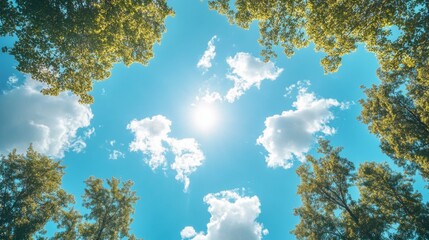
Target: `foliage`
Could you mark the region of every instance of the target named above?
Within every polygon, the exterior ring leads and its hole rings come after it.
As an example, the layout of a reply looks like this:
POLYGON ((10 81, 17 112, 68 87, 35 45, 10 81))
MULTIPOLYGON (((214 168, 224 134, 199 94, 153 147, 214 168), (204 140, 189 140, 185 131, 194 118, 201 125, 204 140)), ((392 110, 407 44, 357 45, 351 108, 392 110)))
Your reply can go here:
POLYGON ((160 42, 162 35, 166 29, 164 24, 165 18, 174 14, 167 4, 165 0, 135 0, 131 1, 123 0, 76 0, 5 0, 0 2, 0 36, 14 35, 17 39, 12 48, 2 47, 3 51, 12 54, 18 62, 17 70, 30 74, 33 79, 46 83, 48 87, 41 91, 45 94, 57 95, 61 92, 68 90, 79 96, 82 103, 93 103, 93 97, 88 94, 92 89, 92 80, 104 80, 109 77, 112 66, 117 62, 124 62, 127 66, 134 62, 145 64, 153 57, 153 45, 160 42))
POLYGON ((370 131, 380 138, 382 150, 392 158, 398 165, 403 166, 411 173, 418 169, 423 178, 429 181, 429 82, 426 76, 426 81, 410 76, 405 88, 399 80, 404 78, 389 74, 379 73, 384 82, 378 86, 373 86, 365 91, 368 98, 360 101, 363 107, 360 120, 368 125, 370 131))
POLYGON ((51 239, 64 239, 68 240, 83 239, 103 240, 108 239, 137 239, 134 235, 129 233, 132 220, 131 216, 134 212, 134 205, 138 199, 135 192, 131 190, 133 184, 131 181, 123 182, 115 178, 107 179, 107 187, 103 187, 103 180, 90 177, 85 181, 86 185, 85 192, 83 196, 83 207, 88 208, 88 213, 82 216, 74 208, 70 208, 70 204, 74 202, 73 196, 65 192, 61 187, 61 181, 64 174, 64 166, 59 162, 35 152, 31 146, 25 155, 17 154, 15 150, 6 157, 2 157, 0 164, 0 239, 43 239, 45 232, 44 227, 50 221, 57 223, 57 231, 51 239))
POLYGON ((296 215, 300 217, 300 222, 292 232, 300 239, 427 239, 429 235, 429 204, 423 204, 421 194, 413 190, 412 180, 391 170, 386 164, 366 163, 362 164, 356 174, 352 162, 340 156, 341 148, 333 148, 328 141, 319 140, 320 146, 318 152, 323 155, 318 160, 311 156, 307 156, 307 163, 298 168, 297 172, 301 179, 301 183, 298 188, 298 192, 301 196, 302 206, 294 210, 296 215), (353 194, 353 186, 357 186, 358 194, 353 194))
POLYGON ((82 216, 73 208, 69 210, 63 209, 59 217, 56 221, 58 223, 57 228, 63 230, 58 232, 54 235, 53 239, 91 239, 96 240, 113 239, 137 239, 133 234, 129 233, 131 224, 133 220, 131 216, 134 212, 134 205, 138 199, 134 191, 131 190, 133 183, 129 181, 122 183, 116 178, 107 179, 107 188, 103 186, 103 180, 90 177, 85 181, 86 185, 85 192, 83 196, 83 207, 89 210, 89 213, 82 216))
POLYGON ((136 239, 134 235, 129 233, 130 228, 129 227, 133 220, 130 216, 135 212, 133 206, 138 199, 135 195, 135 192, 131 191, 132 181, 127 181, 120 186, 120 181, 114 178, 106 180, 109 188, 104 188, 102 180, 91 177, 85 181, 87 186, 83 199, 84 201, 83 206, 91 211, 84 216, 87 221, 80 227, 79 231, 84 239, 93 239, 97 240, 108 239, 121 239, 125 237, 132 239, 136 239))
POLYGON ((300 0, 268 0, 264 1, 252 0, 213 0, 208 2, 210 8, 228 17, 229 22, 247 29, 253 21, 257 21, 260 33, 259 43, 264 47, 262 54, 267 60, 276 55, 272 47, 281 46, 287 56, 293 55, 294 50, 307 46, 310 42, 314 43, 316 50, 326 52, 326 57, 321 62, 327 73, 337 71, 341 63, 341 57, 356 50, 358 43, 365 43, 368 49, 375 52, 382 66, 392 69, 415 59, 426 61, 427 53, 424 44, 427 40, 428 16, 428 3, 422 0, 403 1, 381 0, 340 1, 334 0, 323 1, 313 0, 306 1, 300 0), (396 27, 403 33, 396 39, 392 39, 392 26, 396 27))
POLYGON ((250 0, 213 0, 209 2, 209 7, 228 17, 229 22, 247 29, 253 21, 257 21, 260 33, 259 43, 263 46, 262 54, 267 60, 276 55, 273 49, 276 45, 282 47, 288 58, 298 49, 313 43, 316 50, 324 52, 326 56, 320 61, 326 73, 337 71, 341 64, 342 56, 356 50, 359 43, 364 43, 367 49, 375 54, 380 64, 378 75, 382 82, 380 86, 374 86, 366 91, 367 99, 361 101, 363 108, 361 120, 368 125, 370 131, 380 137, 382 150, 402 166, 406 166, 408 170, 418 169, 425 178, 429 178, 429 100, 429 2, 422 0, 365 0, 351 1, 329 0, 325 1, 313 0, 268 0, 264 1, 250 0))
POLYGON ((37 153, 30 147, 25 155, 18 154, 14 150, 6 157, 2 157, 0 164, 0 239, 29 239, 38 232, 42 230, 45 224, 52 219, 58 217, 59 211, 73 201, 73 197, 65 192, 61 187, 61 182, 64 172, 64 168, 60 163, 37 153))

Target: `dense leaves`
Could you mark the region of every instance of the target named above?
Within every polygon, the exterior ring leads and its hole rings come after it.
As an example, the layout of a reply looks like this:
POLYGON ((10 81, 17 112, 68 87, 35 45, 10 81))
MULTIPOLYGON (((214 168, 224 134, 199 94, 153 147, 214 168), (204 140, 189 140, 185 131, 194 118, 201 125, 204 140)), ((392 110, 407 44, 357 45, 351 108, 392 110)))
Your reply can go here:
POLYGON ((30 147, 25 155, 17 154, 15 150, 6 157, 2 157, 0 164, 0 239, 28 239, 43 229, 44 225, 50 220, 57 217, 63 208, 73 201, 73 197, 65 192, 61 187, 61 182, 64 167, 59 163, 37 153, 30 147))
POLYGON ((395 68, 413 59, 419 59, 427 62, 427 47, 423 45, 428 41, 428 3, 422 0, 403 1, 383 0, 370 0, 348 1, 331 0, 325 1, 311 0, 307 1, 299 0, 269 0, 265 1, 251 0, 213 0, 209 2, 209 7, 228 17, 230 22, 244 28, 248 28, 253 21, 257 21, 260 32, 260 42, 264 49, 261 54, 268 59, 274 55, 273 46, 279 46, 283 48, 287 56, 291 56, 295 50, 307 46, 310 42, 314 43, 316 50, 323 51, 327 56, 321 61, 326 72, 332 72, 337 70, 341 63, 341 57, 356 50, 358 43, 365 43, 368 49, 375 52, 383 67, 395 68), (395 38, 392 31, 393 26, 401 31, 400 37, 395 38))
POLYGON ((83 217, 87 220, 79 229, 83 239, 92 239, 96 240, 109 239, 121 239, 125 237, 129 239, 136 239, 134 235, 129 233, 131 227, 129 227, 133 220, 130 216, 134 213, 134 205, 138 199, 135 195, 135 192, 131 191, 132 181, 124 182, 121 187, 119 180, 114 178, 106 180, 109 188, 103 187, 103 181, 92 177, 86 180, 87 187, 83 197, 84 201, 83 206, 91 211, 83 217))
POLYGON ((118 179, 112 178, 107 180, 107 187, 103 185, 103 180, 91 177, 85 181, 86 185, 85 192, 83 196, 83 207, 89 211, 83 216, 70 205, 74 202, 73 196, 66 193, 61 187, 61 180, 64 173, 64 167, 59 162, 37 153, 30 147, 25 155, 18 154, 14 151, 1 159, 0 166, 0 239, 44 239, 45 225, 50 221, 57 223, 57 231, 51 239, 92 239, 96 240, 113 239, 137 239, 134 235, 130 233, 130 225, 133 220, 131 216, 134 212, 134 205, 138 199, 135 192, 131 190, 133 183, 129 181, 121 183, 118 179))
POLYGON ((363 108, 360 119, 365 123, 368 124, 369 130, 380 138, 382 150, 392 158, 398 164, 405 167, 410 172, 418 170, 425 179, 429 181, 429 82, 427 73, 423 78, 410 74, 405 76, 383 73, 378 74, 384 82, 378 86, 373 86, 365 91, 368 98, 361 101, 363 108), (407 78, 407 82, 403 81, 407 78))
POLYGON ((127 66, 134 62, 145 64, 153 57, 153 45, 160 42, 162 35, 166 31, 164 23, 166 17, 173 15, 173 11, 168 7, 165 0, 98 0, 19 0, 15 1, 3 0, 0 3, 0 36, 12 35, 18 38, 11 49, 3 46, 2 50, 8 52, 14 56, 18 62, 17 70, 31 75, 33 79, 46 83, 48 87, 42 91, 46 94, 57 95, 63 91, 69 90, 79 96, 82 103, 93 103, 93 98, 88 94, 92 89, 92 80, 104 80, 109 77, 112 66, 117 62, 124 62, 127 66))
POLYGON ((326 140, 319 140, 320 147, 318 152, 322 154, 321 158, 317 159, 311 156, 307 156, 307 163, 301 166, 296 170, 302 181, 297 190, 302 200, 302 206, 294 210, 296 215, 300 217, 300 222, 292 232, 300 239, 427 239, 429 235, 429 203, 423 204, 421 194, 415 191, 412 186, 412 180, 401 174, 393 172, 386 164, 366 163, 361 165, 356 173, 352 162, 340 156, 341 148, 332 148, 326 140), (354 193, 353 186, 357 186, 358 193, 354 193))

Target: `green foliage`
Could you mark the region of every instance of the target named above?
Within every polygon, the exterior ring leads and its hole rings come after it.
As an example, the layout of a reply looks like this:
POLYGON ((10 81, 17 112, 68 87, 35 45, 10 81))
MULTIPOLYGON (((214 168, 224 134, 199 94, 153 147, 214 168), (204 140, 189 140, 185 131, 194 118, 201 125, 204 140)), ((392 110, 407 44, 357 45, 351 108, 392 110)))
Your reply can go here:
POLYGON ((18 62, 17 70, 30 74, 33 79, 46 83, 48 87, 42 91, 44 94, 57 95, 61 92, 68 90, 79 96, 82 103, 93 103, 93 97, 88 94, 92 89, 92 80, 104 80, 110 76, 110 70, 115 62, 124 62, 127 66, 134 62, 146 65, 153 56, 153 45, 160 42, 162 35, 166 29, 164 24, 165 18, 175 13, 167 6, 166 0, 98 0, 21 0, 11 1, 5 0, 0 2, 0 36, 12 35, 18 39, 12 48, 3 48, 3 50, 13 55, 18 62))
POLYGON ((411 173, 418 169, 424 179, 429 180, 429 103, 427 100, 429 96, 429 86, 414 86, 417 84, 412 83, 413 90, 410 84, 406 94, 397 89, 401 88, 394 85, 397 83, 385 83, 378 86, 373 86, 365 91, 368 99, 360 101, 363 107, 360 119, 365 123, 368 124, 369 130, 380 138, 382 150, 392 158, 399 165, 404 167, 411 173))
POLYGON ((83 206, 90 210, 90 213, 85 215, 86 222, 80 226, 79 231, 84 239, 93 239, 97 240, 108 239, 121 239, 125 237, 132 239, 136 239, 134 235, 129 233, 130 228, 129 227, 133 220, 130 216, 135 212, 133 206, 138 199, 133 191, 131 191, 132 181, 127 181, 120 186, 120 181, 114 178, 106 180, 109 188, 104 188, 102 180, 91 177, 85 181, 87 187, 83 196, 84 201, 83 206))
POLYGON ((6 157, 2 157, 0 164, 0 239, 31 239, 37 232, 41 231, 46 223, 54 218, 58 217, 61 210, 73 201, 73 197, 65 192, 61 187, 61 182, 64 167, 58 162, 37 153, 30 147, 25 155, 17 154, 15 150, 6 157))
POLYGON ((122 183, 116 178, 107 179, 107 188, 103 186, 103 180, 90 177, 85 181, 86 185, 85 192, 83 196, 83 207, 89 210, 89 213, 82 216, 74 209, 67 210, 63 209, 58 219, 55 219, 58 224, 57 228, 62 230, 54 235, 53 239, 85 239, 100 240, 109 239, 113 240, 120 239, 137 239, 134 235, 129 233, 131 224, 133 220, 131 216, 134 212, 134 205, 138 199, 135 192, 131 190, 133 183, 129 181, 122 183))
POLYGON ((386 164, 366 163, 362 164, 356 174, 352 162, 340 156, 341 149, 331 147, 328 141, 319 140, 320 146, 318 152, 323 155, 318 160, 311 156, 307 156, 307 163, 298 168, 297 172, 301 179, 301 183, 298 188, 298 192, 301 196, 302 206, 294 210, 296 215, 300 217, 300 222, 292 232, 299 239, 427 239, 429 235, 429 204, 423 204, 421 194, 413 190, 412 180, 401 174, 393 172, 386 164), (357 186, 359 192, 358 197, 353 197, 350 191, 353 186, 357 186))
POLYGON ((15 150, 6 157, 2 157, 0 164, 0 239, 48 239, 42 236, 47 232, 43 228, 50 221, 57 223, 58 232, 51 239, 71 240, 82 239, 102 240, 107 239, 137 239, 134 235, 129 233, 132 220, 131 216, 134 212, 134 205, 138 199, 135 192, 131 190, 133 183, 129 181, 121 183, 118 179, 112 178, 107 180, 107 187, 103 187, 103 180, 91 177, 85 181, 87 187, 83 196, 83 206, 90 211, 82 217, 76 209, 69 207, 74 201, 73 196, 66 193, 61 187, 61 181, 64 174, 64 166, 59 162, 53 160, 34 151, 31 146, 25 155, 17 154, 15 150))
POLYGON ((429 204, 422 203, 422 195, 414 190, 412 186, 413 181, 405 176, 390 169, 387 164, 364 163, 360 167, 357 176, 356 182, 361 196, 360 203, 362 207, 372 218, 376 217, 378 221, 383 220, 384 230, 388 239, 429 239, 429 204))
POLYGON ((246 28, 254 21, 258 22, 260 37, 259 41, 263 48, 262 53, 266 60, 276 55, 272 47, 281 46, 288 57, 297 49, 307 46, 310 42, 314 44, 316 50, 327 54, 320 62, 326 73, 337 71, 341 64, 342 56, 355 51, 359 43, 364 43, 367 49, 375 54, 380 64, 378 75, 382 82, 380 86, 374 86, 366 91, 368 99, 361 101, 363 108, 360 120, 369 125, 369 130, 380 138, 382 150, 402 166, 406 166, 408 170, 418 169, 424 178, 429 179, 429 79, 429 2, 422 0, 365 0, 351 1, 329 0, 325 1, 313 0, 268 0, 264 1, 252 0, 213 0, 209 2, 209 7, 228 17, 230 23, 246 28))
POLYGON ((253 21, 257 21, 260 32, 260 43, 264 48, 262 54, 267 60, 275 55, 272 47, 279 46, 283 48, 287 56, 291 56, 295 50, 307 46, 309 42, 314 43, 316 50, 326 53, 326 57, 321 61, 326 73, 337 71, 341 63, 342 56, 356 50, 358 43, 365 43, 368 49, 375 52, 380 61, 381 66, 392 68, 397 67, 411 59, 427 60, 427 50, 424 44, 427 39, 428 17, 428 3, 422 0, 403 1, 385 0, 370 0, 348 1, 329 0, 325 1, 311 0, 307 1, 299 0, 268 0, 264 1, 252 0, 213 0, 208 2, 210 8, 228 17, 229 22, 247 29, 253 21), (391 26, 395 26, 402 31, 402 35, 396 39, 391 39, 391 26))

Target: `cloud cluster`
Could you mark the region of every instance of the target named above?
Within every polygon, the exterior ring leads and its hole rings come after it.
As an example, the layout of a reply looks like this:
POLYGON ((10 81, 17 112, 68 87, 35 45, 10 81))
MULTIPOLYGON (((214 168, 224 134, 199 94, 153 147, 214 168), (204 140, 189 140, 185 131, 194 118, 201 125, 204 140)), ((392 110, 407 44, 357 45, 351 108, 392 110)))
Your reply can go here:
POLYGON ((259 88, 262 81, 265 80, 275 80, 281 73, 284 69, 276 67, 274 63, 270 62, 264 62, 257 58, 250 55, 249 53, 239 52, 233 57, 227 57, 227 63, 231 69, 231 74, 226 75, 228 76, 226 77, 234 82, 234 87, 230 89, 227 93, 225 97, 228 102, 233 102, 237 99, 253 86, 259 88))
POLYGON ((171 130, 171 121, 162 115, 157 115, 150 118, 145 118, 141 120, 134 119, 126 126, 134 135, 134 139, 130 144, 130 151, 140 151, 147 157, 146 162, 153 170, 160 168, 166 169, 168 163, 165 155, 168 151, 175 155, 174 163, 171 163, 170 168, 176 171, 176 179, 185 183, 184 190, 187 191, 190 182, 189 175, 195 171, 202 163, 205 158, 203 153, 200 149, 198 144, 195 139, 191 138, 179 139, 172 138, 168 136, 171 130))
POLYGON ((196 101, 199 102, 210 104, 217 102, 221 102, 223 99, 223 98, 220 93, 215 91, 211 92, 208 90, 206 90, 204 94, 204 95, 196 97, 196 101))
POLYGON ((66 93, 62 93, 58 96, 46 96, 41 94, 42 84, 29 78, 25 80, 24 84, 0 95, 0 114, 1 118, 0 131, 0 152, 4 154, 15 148, 20 152, 25 152, 31 142, 35 150, 39 152, 53 157, 62 158, 66 150, 81 151, 86 145, 84 141, 92 134, 92 129, 88 130, 85 136, 78 136, 78 130, 89 126, 93 115, 89 106, 80 104, 77 97, 71 94, 66 93))
POLYGON ((200 60, 198 61, 197 66, 197 67, 205 70, 206 72, 212 66, 211 62, 214 58, 216 54, 215 49, 214 41, 218 38, 217 37, 216 35, 211 38, 212 39, 208 42, 208 46, 206 50, 200 60))
POLYGON ((211 216, 210 221, 207 225, 207 233, 201 232, 197 233, 192 226, 188 226, 183 229, 180 234, 182 239, 203 240, 260 240, 263 236, 268 234, 268 230, 263 228, 263 225, 256 220, 261 212, 260 207, 260 202, 258 196, 247 197, 249 196, 242 196, 235 190, 230 190, 213 194, 209 194, 204 197, 204 202, 209 205, 208 210, 211 216))
POLYGON ((266 159, 268 167, 282 167, 286 169, 292 167, 294 158, 305 162, 305 155, 309 150, 311 145, 315 140, 315 136, 318 134, 331 135, 335 133, 335 129, 327 125, 334 117, 333 113, 329 110, 333 107, 338 107, 342 108, 343 104, 334 99, 319 99, 312 93, 308 93, 306 88, 300 88, 298 92, 297 98, 293 105, 297 109, 285 111, 278 115, 274 115, 266 118, 265 123, 265 128, 261 136, 257 139, 257 143, 263 146, 268 152, 266 159))
POLYGON ((248 53, 240 52, 234 56, 226 58, 230 73, 226 75, 226 78, 234 82, 234 86, 228 90, 224 97, 223 95, 216 91, 212 92, 208 90, 204 91, 204 95, 196 97, 197 102, 202 102, 209 103, 227 101, 231 103, 235 101, 253 86, 259 88, 263 80, 276 80, 283 71, 283 69, 278 67, 272 62, 264 62, 248 53))

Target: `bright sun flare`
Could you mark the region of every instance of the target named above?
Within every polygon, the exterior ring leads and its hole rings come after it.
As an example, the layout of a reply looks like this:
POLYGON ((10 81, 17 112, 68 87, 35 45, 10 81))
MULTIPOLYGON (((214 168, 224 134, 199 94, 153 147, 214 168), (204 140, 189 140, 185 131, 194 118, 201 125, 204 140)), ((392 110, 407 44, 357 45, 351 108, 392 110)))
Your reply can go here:
POLYGON ((201 130, 206 131, 212 131, 215 126, 218 119, 217 112, 213 105, 207 104, 198 104, 193 110, 193 121, 196 127, 201 130))

